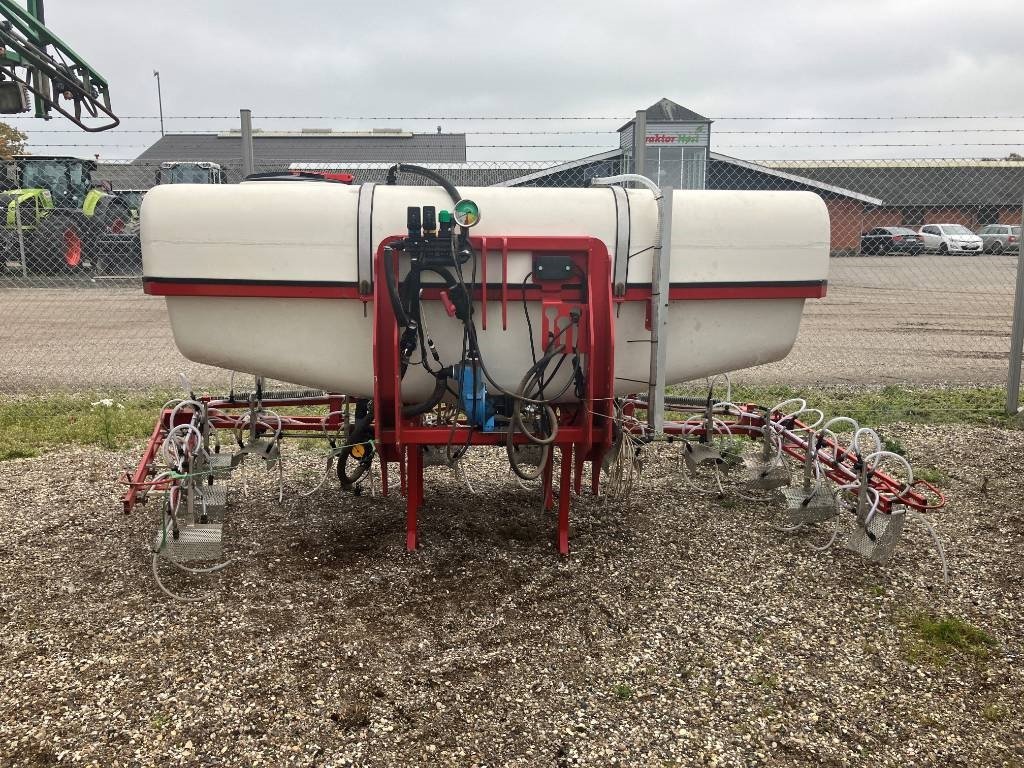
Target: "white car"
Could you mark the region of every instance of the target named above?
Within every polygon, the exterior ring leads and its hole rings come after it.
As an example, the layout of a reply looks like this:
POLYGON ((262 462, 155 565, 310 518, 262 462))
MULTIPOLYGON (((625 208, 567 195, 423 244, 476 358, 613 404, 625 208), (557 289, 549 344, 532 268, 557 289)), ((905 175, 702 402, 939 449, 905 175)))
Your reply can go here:
POLYGON ((975 253, 980 254, 984 251, 982 238, 972 232, 961 224, 930 224, 921 227, 919 231, 926 251, 937 252, 941 254, 954 253, 975 253))

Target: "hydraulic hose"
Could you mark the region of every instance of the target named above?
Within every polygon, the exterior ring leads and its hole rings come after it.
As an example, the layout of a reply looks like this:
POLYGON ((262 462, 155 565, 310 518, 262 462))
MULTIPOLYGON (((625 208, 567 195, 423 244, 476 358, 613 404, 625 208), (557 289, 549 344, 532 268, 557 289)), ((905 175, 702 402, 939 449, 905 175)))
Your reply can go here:
POLYGON ((399 163, 389 169, 387 175, 387 184, 395 184, 398 172, 406 172, 426 178, 445 189, 451 198, 454 205, 463 199, 462 198, 456 187, 448 180, 441 175, 430 169, 420 166, 411 164, 399 163))
POLYGON ((385 268, 385 275, 388 291, 392 306, 394 312, 399 326, 404 328, 410 324, 410 319, 404 308, 399 292, 395 270, 394 252, 392 248, 386 246, 383 251, 384 264, 385 268))
POLYGON ((403 418, 412 418, 427 413, 435 408, 441 401, 444 397, 447 391, 447 383, 451 369, 448 368, 435 375, 435 386, 434 390, 428 399, 420 403, 405 405, 402 407, 401 414, 403 418))

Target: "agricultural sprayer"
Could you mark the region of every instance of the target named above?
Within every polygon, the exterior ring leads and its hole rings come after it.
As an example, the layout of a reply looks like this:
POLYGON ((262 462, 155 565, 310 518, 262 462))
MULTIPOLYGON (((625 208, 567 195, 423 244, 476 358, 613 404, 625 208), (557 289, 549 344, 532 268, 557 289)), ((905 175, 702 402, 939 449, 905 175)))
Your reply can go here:
MULTIPOLYGON (((805 300, 825 296, 830 224, 822 199, 810 193, 672 191, 633 175, 598 179, 590 189, 457 188, 432 170, 399 163, 384 184, 349 185, 322 178, 281 176, 225 186, 158 187, 149 193, 142 220, 145 291, 165 298, 177 346, 191 360, 257 376, 254 392, 187 398, 165 405, 123 500, 126 512, 150 497, 160 499, 153 559, 195 573, 220 567, 227 478, 244 460, 262 462, 281 473, 281 442, 291 437, 319 435, 343 490, 373 486, 388 495, 394 467, 405 499, 406 547, 419 547, 418 516, 424 501, 424 465, 459 466, 468 450, 504 449, 513 482, 539 482, 547 509, 558 508, 554 537, 558 552, 568 555, 572 498, 586 491, 622 499, 639 480, 643 453, 652 443, 675 442, 681 473, 700 491, 724 494, 723 476, 738 494, 762 500, 774 493, 785 506, 783 529, 798 530, 853 520, 846 546, 877 563, 890 559, 907 515, 929 512, 945 503, 936 489, 916 479, 906 459, 886 450, 873 430, 844 418, 830 418, 801 400, 763 405, 737 403, 711 386, 705 399, 666 396, 667 386, 783 358, 795 341, 805 300), (268 392, 265 378, 292 382, 306 389, 268 392), (430 185, 399 186, 402 176, 416 176, 430 185)), ((833 545, 841 534, 836 526, 823 545, 833 545)))

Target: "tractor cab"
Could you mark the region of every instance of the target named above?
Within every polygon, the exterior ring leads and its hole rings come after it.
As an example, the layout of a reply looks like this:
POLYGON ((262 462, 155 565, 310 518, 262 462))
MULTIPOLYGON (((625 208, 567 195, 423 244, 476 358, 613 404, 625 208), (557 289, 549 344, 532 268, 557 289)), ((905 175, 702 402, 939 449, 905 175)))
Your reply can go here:
POLYGON ((92 175, 97 166, 93 160, 62 156, 15 156, 7 166, 6 186, 10 189, 23 191, 36 190, 48 192, 54 207, 59 208, 78 209, 82 208, 93 186, 92 175))
POLYGON ((174 161, 162 163, 156 173, 156 184, 223 184, 227 183, 226 173, 218 163, 203 161, 174 161))
POLYGON ((141 257, 138 232, 129 204, 110 190, 109 182, 94 183, 93 176, 98 164, 92 160, 63 156, 27 156, 16 156, 7 163, 0 200, 0 267, 17 260, 24 272, 49 273, 57 271, 74 271, 87 267, 97 274, 137 272, 141 257))

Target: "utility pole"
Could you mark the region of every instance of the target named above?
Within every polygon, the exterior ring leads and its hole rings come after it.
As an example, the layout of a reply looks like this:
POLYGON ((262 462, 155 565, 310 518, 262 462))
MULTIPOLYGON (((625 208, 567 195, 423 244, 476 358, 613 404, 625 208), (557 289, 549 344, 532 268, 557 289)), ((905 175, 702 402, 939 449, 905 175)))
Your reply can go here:
POLYGON ((247 109, 240 109, 240 124, 242 171, 243 179, 254 173, 254 150, 252 130, 251 110, 247 109))
POLYGON ((165 136, 164 127, 164 122, 162 104, 162 97, 160 75, 159 71, 154 70, 152 75, 156 78, 158 93, 158 101, 160 121, 160 127, 161 137, 165 136))

